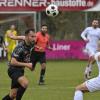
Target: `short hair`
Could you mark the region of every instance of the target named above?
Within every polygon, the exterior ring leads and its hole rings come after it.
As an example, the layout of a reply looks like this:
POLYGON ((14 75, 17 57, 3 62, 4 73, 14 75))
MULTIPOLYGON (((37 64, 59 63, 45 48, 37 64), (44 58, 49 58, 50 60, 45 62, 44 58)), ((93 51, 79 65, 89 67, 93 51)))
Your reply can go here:
POLYGON ((42 24, 41 27, 45 26, 48 27, 48 25, 46 24, 42 24))
POLYGON ((95 21, 99 21, 99 19, 96 19, 96 18, 92 20, 92 23, 95 19, 95 21))
POLYGON ((35 30, 33 29, 28 29, 25 31, 25 35, 27 35, 31 32, 29 31, 35 32, 35 30))

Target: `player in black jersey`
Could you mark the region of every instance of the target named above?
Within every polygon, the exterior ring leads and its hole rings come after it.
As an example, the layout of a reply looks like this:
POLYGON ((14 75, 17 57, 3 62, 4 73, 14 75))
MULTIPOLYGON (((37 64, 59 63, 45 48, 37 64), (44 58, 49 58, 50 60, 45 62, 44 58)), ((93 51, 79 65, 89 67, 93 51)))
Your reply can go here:
POLYGON ((9 66, 8 70, 8 74, 12 81, 11 86, 11 90, 9 94, 5 96, 2 100, 12 100, 16 99, 17 100, 21 100, 22 97, 28 85, 28 80, 24 75, 24 69, 25 67, 31 70, 32 70, 32 63, 30 63, 30 59, 31 51, 34 47, 35 35, 34 29, 28 29, 27 31, 26 29, 25 36, 25 40, 23 42, 19 43, 17 47, 14 50, 12 54, 11 60, 9 66))

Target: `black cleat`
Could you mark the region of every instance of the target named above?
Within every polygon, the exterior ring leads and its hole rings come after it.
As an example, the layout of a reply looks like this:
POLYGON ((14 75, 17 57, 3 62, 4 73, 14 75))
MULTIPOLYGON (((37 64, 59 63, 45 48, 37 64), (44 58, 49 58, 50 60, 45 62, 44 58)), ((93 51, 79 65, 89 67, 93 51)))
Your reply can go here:
POLYGON ((45 84, 44 80, 40 81, 39 80, 39 85, 45 85, 45 84))

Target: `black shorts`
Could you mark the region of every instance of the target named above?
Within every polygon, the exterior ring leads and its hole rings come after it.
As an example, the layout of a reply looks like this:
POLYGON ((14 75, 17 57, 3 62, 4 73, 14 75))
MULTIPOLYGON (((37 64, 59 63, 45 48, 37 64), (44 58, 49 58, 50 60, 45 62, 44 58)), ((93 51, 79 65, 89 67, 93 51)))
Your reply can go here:
POLYGON ((24 75, 24 69, 12 67, 9 67, 8 72, 9 77, 12 79, 11 88, 11 89, 13 88, 17 88, 21 85, 18 83, 18 78, 24 75))
POLYGON ((33 69, 34 69, 37 62, 41 63, 39 64, 46 63, 46 53, 45 52, 41 52, 33 51, 31 55, 31 61, 33 65, 33 69))

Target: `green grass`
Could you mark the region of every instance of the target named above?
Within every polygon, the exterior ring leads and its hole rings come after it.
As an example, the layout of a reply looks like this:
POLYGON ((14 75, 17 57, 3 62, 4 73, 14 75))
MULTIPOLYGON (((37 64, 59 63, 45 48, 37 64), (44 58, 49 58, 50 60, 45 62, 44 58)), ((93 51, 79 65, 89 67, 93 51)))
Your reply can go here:
MULTIPOLYGON (((70 60, 66 61, 49 61, 47 62, 46 79, 46 85, 40 86, 39 87, 38 82, 40 71, 40 66, 38 63, 34 72, 29 71, 31 70, 27 70, 26 69, 25 74, 29 80, 30 83, 28 88, 24 95, 22 100, 73 100, 74 90, 75 86, 83 82, 84 81, 83 77, 83 73, 85 66, 87 62, 85 61, 73 61, 75 60, 68 61, 70 60)), ((10 88, 10 79, 7 74, 7 63, 5 62, 0 62, 0 99, 9 92, 10 88)), ((96 92, 94 93, 86 93, 84 96, 84 100, 99 100, 100 96, 100 92, 96 92)), ((97 74, 97 68, 95 67, 94 66, 92 76, 96 76, 97 74)))

